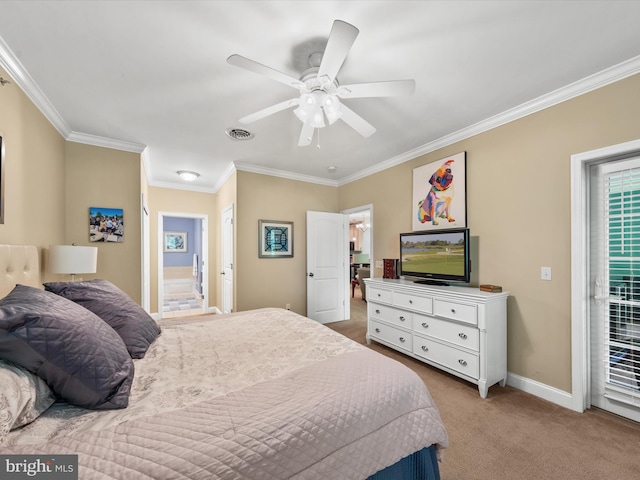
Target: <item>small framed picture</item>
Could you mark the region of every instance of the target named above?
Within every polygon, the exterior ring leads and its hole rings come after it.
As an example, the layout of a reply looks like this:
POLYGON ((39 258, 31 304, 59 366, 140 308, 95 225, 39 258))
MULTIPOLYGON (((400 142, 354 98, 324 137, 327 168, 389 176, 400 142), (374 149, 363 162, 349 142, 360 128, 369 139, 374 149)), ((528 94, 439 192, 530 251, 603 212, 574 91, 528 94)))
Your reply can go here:
POLYGON ((293 222, 259 220, 259 258, 280 258, 293 257, 293 222))
POLYGON ((124 239, 124 222, 123 209, 119 208, 93 207, 89 207, 89 238, 91 242, 108 242, 121 243, 124 239))
POLYGON ((187 232, 164 232, 164 252, 187 252, 187 232))

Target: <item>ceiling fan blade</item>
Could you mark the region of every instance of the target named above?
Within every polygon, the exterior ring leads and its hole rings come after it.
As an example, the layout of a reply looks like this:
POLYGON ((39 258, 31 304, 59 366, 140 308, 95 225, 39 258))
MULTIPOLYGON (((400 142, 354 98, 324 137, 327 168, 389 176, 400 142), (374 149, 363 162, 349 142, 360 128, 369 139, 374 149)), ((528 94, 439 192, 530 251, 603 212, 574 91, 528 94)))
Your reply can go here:
POLYGON ((350 49, 354 42, 359 32, 357 28, 341 20, 335 20, 327 43, 317 75, 320 80, 323 77, 327 77, 329 82, 333 82, 338 72, 342 66, 350 49))
POLYGON ((240 123, 245 124, 251 123, 291 107, 295 106, 299 104, 299 98, 293 98, 266 108, 254 113, 241 118, 239 120, 240 123))
POLYGON ((370 124, 360 116, 350 109, 343 103, 341 105, 342 114, 340 118, 365 138, 371 136, 377 129, 370 124))
POLYGON ((295 78, 271 68, 242 56, 235 54, 227 58, 228 63, 264 76, 298 89, 299 89, 305 85, 299 80, 295 78))
POLYGON ((301 133, 299 139, 298 146, 309 146, 313 140, 314 127, 310 126, 308 122, 304 122, 302 128, 301 133))
POLYGON ((410 95, 414 93, 416 84, 414 80, 397 80, 395 81, 387 81, 346 85, 340 86, 336 92, 337 96, 341 98, 385 97, 393 96, 410 95))

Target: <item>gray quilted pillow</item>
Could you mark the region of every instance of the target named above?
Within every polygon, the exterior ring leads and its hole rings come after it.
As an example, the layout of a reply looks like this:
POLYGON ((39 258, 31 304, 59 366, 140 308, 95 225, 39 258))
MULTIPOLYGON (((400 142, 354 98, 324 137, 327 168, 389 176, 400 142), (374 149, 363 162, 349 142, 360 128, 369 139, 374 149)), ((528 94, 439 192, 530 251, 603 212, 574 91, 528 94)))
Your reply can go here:
POLYGON ((0 303, 0 358, 14 362, 44 379, 56 395, 68 403, 90 409, 111 409, 127 407, 134 372, 133 363, 122 340, 112 328, 91 312, 69 300, 43 290, 18 284, 0 303))
POLYGON ((76 303, 91 311, 112 327, 120 335, 133 359, 143 358, 147 350, 160 333, 161 329, 153 318, 124 292, 107 280, 97 279, 83 282, 53 282, 43 284, 46 290, 52 292, 76 303))

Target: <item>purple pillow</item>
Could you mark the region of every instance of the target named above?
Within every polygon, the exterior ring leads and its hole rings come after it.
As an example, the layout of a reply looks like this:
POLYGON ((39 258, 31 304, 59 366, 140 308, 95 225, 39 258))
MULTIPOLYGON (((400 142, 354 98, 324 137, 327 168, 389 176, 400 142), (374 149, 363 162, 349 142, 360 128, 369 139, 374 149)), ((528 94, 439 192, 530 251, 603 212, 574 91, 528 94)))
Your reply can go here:
POLYGON ((0 301, 0 357, 21 366, 44 379, 56 396, 71 404, 90 409, 114 409, 127 407, 134 373, 133 363, 121 338, 104 322, 93 313, 70 301, 43 290, 18 284, 9 294, 0 301))
POLYGON ((107 280, 97 279, 83 282, 53 282, 44 284, 45 289, 78 304, 94 313, 115 330, 124 342, 131 358, 143 358, 149 347, 161 332, 159 325, 144 309, 135 302, 124 292, 107 280))

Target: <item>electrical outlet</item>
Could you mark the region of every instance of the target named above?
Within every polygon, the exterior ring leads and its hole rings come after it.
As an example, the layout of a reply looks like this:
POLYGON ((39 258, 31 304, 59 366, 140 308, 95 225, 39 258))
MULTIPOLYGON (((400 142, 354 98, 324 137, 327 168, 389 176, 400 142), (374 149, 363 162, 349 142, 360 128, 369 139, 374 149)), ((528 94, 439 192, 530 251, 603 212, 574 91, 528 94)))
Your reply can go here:
POLYGON ((541 267, 541 279, 543 280, 550 281, 552 278, 551 267, 541 267))
POLYGON ((289 310, 291 309, 291 306, 288 302, 285 307, 288 311, 289 310))
POLYGON ((375 263, 375 268, 383 268, 383 260, 376 260, 375 263))

